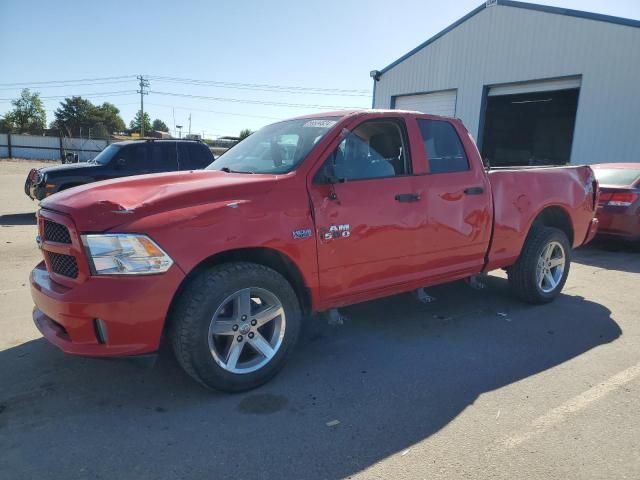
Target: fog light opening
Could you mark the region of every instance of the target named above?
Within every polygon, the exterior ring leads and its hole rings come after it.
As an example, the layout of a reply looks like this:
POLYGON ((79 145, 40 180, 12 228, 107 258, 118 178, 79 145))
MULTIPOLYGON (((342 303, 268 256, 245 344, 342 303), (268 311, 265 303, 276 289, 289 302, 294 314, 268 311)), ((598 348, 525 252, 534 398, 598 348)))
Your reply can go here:
POLYGON ((95 334, 97 339, 100 344, 104 344, 108 343, 108 332, 107 327, 105 323, 102 319, 94 319, 94 324, 95 334))

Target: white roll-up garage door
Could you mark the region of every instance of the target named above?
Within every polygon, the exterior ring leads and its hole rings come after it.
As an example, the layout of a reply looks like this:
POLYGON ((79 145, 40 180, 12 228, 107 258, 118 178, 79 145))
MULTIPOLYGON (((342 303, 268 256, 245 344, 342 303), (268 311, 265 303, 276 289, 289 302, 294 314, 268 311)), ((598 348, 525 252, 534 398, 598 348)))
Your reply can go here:
POLYGON ((521 82, 508 84, 498 85, 490 87, 487 95, 491 96, 507 95, 562 90, 580 88, 581 84, 581 76, 573 76, 556 79, 536 81, 521 82))
POLYGON ((455 117, 457 90, 448 90, 431 93, 411 95, 403 95, 395 97, 395 101, 394 108, 402 110, 411 110, 429 114, 455 117))

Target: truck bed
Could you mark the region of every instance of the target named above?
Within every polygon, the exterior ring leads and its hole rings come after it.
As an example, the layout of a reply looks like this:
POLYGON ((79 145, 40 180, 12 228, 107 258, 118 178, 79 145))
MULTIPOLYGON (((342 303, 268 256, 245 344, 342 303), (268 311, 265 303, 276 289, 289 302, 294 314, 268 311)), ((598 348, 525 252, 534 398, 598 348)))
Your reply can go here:
POLYGON ((558 225, 568 224, 573 232, 571 240, 573 247, 581 246, 585 242, 596 203, 597 184, 590 166, 561 166, 509 167, 491 168, 487 170, 493 197, 494 227, 491 244, 488 250, 486 271, 511 265, 517 260, 529 230, 538 215, 543 214, 553 216, 558 225))

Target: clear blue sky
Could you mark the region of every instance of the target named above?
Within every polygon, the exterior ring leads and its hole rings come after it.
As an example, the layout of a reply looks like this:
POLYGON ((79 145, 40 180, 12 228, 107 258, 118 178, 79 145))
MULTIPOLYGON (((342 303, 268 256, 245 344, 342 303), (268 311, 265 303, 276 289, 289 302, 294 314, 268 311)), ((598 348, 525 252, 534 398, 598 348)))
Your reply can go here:
MULTIPOLYGON (((368 107, 371 102, 370 70, 382 68, 481 4, 481 0, 358 0, 325 0, 318 2, 283 0, 234 2, 230 1, 60 1, 0 0, 0 116, 11 107, 6 99, 15 97, 22 87, 37 82, 123 76, 142 74, 235 83, 356 90, 365 96, 321 95, 304 92, 261 91, 151 80, 150 95, 145 97, 145 111, 173 127, 173 107, 175 111, 175 123, 188 127, 188 114, 192 113, 192 132, 212 136, 238 133, 241 128, 256 129, 274 120, 322 110, 310 107, 254 104, 163 95, 158 92, 254 101, 327 106, 324 110, 340 107, 368 107)), ((108 101, 118 106, 127 125, 139 107, 135 78, 122 78, 113 83, 87 85, 35 86, 43 97, 62 95, 82 95, 97 103, 108 101), (122 92, 126 94, 90 95, 101 92, 122 92)), ((640 15, 640 0, 542 0, 538 3, 638 19, 640 15)), ((46 99, 47 121, 51 121, 60 99, 46 99)))

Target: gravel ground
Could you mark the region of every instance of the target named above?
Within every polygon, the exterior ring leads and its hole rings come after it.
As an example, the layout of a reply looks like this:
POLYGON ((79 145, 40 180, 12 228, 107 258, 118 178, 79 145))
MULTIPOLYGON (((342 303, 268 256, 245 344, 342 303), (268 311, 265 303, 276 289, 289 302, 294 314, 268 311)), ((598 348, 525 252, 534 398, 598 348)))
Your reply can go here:
POLYGON ((502 273, 491 274, 483 291, 473 290, 461 282, 430 289, 438 301, 424 306, 407 294, 343 309, 348 319, 343 326, 327 326, 315 319, 309 326, 290 365, 270 384, 246 394, 229 395, 205 391, 181 372, 168 351, 151 367, 120 360, 98 360, 67 357, 45 342, 30 321, 32 304, 27 286, 29 271, 41 256, 35 245, 34 204, 22 193, 22 185, 31 163, 0 162, 0 479, 54 478, 79 479, 295 478, 299 479, 354 478, 636 479, 640 478, 640 333, 640 253, 622 246, 600 245, 578 250, 564 294, 553 304, 535 308, 513 300, 502 273))

